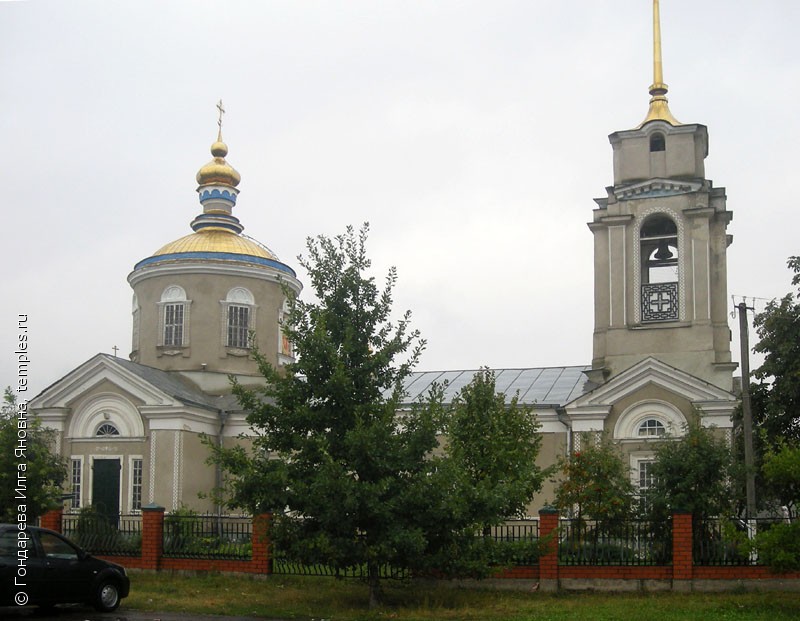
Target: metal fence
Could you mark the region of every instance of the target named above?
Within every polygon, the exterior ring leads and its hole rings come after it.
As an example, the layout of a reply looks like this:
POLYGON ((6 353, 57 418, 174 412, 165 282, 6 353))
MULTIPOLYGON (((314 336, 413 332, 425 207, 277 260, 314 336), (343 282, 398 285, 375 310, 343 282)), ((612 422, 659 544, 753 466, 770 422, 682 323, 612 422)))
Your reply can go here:
MULTIPOLYGON (((308 563, 292 559, 285 554, 278 550, 274 550, 272 557, 272 573, 286 575, 323 576, 327 576, 343 578, 366 578, 368 574, 367 565, 360 565, 345 567, 338 567, 321 563, 308 563)), ((404 569, 396 569, 384 564, 380 569, 381 578, 401 579, 409 578, 411 573, 404 569)))
POLYGON ((248 516, 182 515, 166 515, 164 519, 163 536, 163 553, 165 557, 188 558, 250 560, 252 556, 252 518, 248 516))
POLYGON ((751 544, 751 540, 755 533, 765 532, 775 525, 786 521, 772 518, 747 521, 738 518, 728 519, 711 519, 696 523, 693 527, 693 560, 696 565, 709 566, 730 566, 757 565, 759 562, 751 544))
MULTIPOLYGON (((620 521, 612 523, 594 520, 561 519, 558 534, 558 558, 561 565, 586 565, 633 566, 666 565, 672 563, 672 521, 657 523, 635 520, 620 521)), ((169 514, 164 517, 163 536, 163 553, 165 557, 180 558, 248 560, 252 558, 253 521, 250 516, 169 514)), ((693 524, 693 563, 700 566, 742 566, 759 564, 750 541, 755 531, 763 532, 782 521, 773 519, 752 520, 748 532, 748 523, 740 519, 711 519, 693 524)), ((62 532, 92 554, 112 556, 140 556, 142 541, 142 519, 141 514, 108 516, 93 512, 62 515, 62 532)), ((538 519, 510 521, 475 533, 476 538, 488 539, 497 545, 493 548, 501 565, 528 566, 537 564, 540 552, 538 519)), ((278 574, 354 577, 366 577, 366 566, 338 567, 322 563, 310 563, 291 557, 289 553, 276 547, 271 550, 272 572, 278 574)), ((407 571, 381 567, 383 577, 404 578, 408 576, 407 571)))
MULTIPOLYGON (((538 519, 509 521, 476 533, 475 537, 479 539, 488 538, 497 543, 500 550, 495 550, 496 555, 509 560, 511 565, 522 566, 534 565, 538 562, 539 550, 538 546, 539 528, 538 519)), ((274 546, 272 552, 272 572, 276 574, 350 577, 363 578, 367 576, 367 569, 365 565, 359 565, 347 567, 336 567, 322 563, 310 563, 294 558, 286 551, 274 546)), ((381 566, 381 577, 397 579, 404 579, 410 577, 410 571, 403 569, 398 569, 388 566, 381 566)))
POLYGON ((628 520, 610 523, 596 520, 572 519, 562 519, 559 532, 559 562, 563 565, 620 565, 624 566, 665 565, 672 562, 672 521, 659 524, 637 520, 628 520))
POLYGON ((88 552, 93 554, 113 556, 139 556, 141 552, 142 532, 141 515, 135 514, 114 516, 110 517, 95 513, 77 514, 65 514, 62 518, 62 532, 88 552))
POLYGON ((539 536, 539 524, 538 520, 532 519, 527 520, 519 520, 507 521, 506 523, 491 527, 490 532, 491 536, 497 541, 502 541, 511 542, 518 541, 537 540, 539 536))

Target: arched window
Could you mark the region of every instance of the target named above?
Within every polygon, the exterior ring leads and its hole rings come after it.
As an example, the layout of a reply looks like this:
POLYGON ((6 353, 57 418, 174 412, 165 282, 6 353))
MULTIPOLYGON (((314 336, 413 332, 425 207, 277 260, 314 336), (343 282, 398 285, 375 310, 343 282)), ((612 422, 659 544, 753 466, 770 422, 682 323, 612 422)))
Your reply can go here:
POLYGON ((166 347, 180 347, 187 346, 189 341, 188 336, 189 301, 183 288, 175 284, 166 288, 162 294, 159 304, 160 308, 159 318, 160 322, 160 336, 159 345, 166 347))
POLYGON ((650 152, 661 152, 665 151, 665 138, 664 134, 656 132, 650 136, 650 152))
POLYGON ((627 441, 639 443, 643 440, 665 438, 667 434, 680 435, 687 422, 683 414, 672 404, 658 400, 647 400, 635 404, 626 409, 619 417, 614 427, 613 436, 615 440, 627 441))
POLYGON ((678 233, 675 222, 665 214, 654 214, 645 220, 640 231, 641 281, 642 322, 678 320, 678 297, 679 263, 678 233))
POLYGON ((659 437, 666 435, 666 427, 662 422, 654 418, 649 418, 640 423, 637 430, 637 435, 644 438, 659 437))
POLYGON ((255 302, 253 294, 247 289, 242 287, 236 287, 230 290, 223 304, 224 312, 223 337, 226 348, 246 349, 251 348, 250 333, 255 323, 255 302))
POLYGON ((111 423, 105 422, 100 425, 97 430, 95 434, 98 437, 116 437, 120 436, 120 433, 116 426, 111 423))

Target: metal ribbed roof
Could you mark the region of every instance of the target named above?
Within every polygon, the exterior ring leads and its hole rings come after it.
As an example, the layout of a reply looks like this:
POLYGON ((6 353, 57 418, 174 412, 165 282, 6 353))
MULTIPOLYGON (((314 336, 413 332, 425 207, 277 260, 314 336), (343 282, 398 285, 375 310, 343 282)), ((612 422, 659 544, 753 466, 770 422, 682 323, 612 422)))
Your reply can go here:
POLYGON ((216 252, 249 255, 274 260, 279 260, 269 249, 248 237, 224 230, 207 228, 183 237, 164 246, 152 255, 157 256, 180 253, 199 252, 216 252))
POLYGON ((235 396, 229 394, 220 396, 210 395, 205 393, 189 380, 174 372, 165 371, 106 354, 101 354, 107 359, 125 368, 172 397, 184 403, 198 406, 203 408, 217 411, 222 410, 240 409, 235 396))
MULTIPOLYGON (((507 401, 518 393, 520 404, 535 405, 561 406, 573 400, 588 390, 587 377, 583 374, 592 366, 581 366, 544 367, 509 369, 494 369, 497 392, 505 394, 507 401)), ((407 378, 404 387, 407 394, 403 401, 407 404, 411 404, 426 396, 434 383, 445 386, 444 393, 444 403, 450 403, 462 388, 471 382, 478 370, 462 370, 458 371, 414 372, 407 378)))

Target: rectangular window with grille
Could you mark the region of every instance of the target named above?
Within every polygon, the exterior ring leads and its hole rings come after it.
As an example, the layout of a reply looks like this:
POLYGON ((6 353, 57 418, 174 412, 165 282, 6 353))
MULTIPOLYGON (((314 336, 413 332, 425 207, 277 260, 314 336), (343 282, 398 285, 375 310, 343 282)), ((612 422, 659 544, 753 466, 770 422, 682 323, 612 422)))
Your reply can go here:
POLYGON ((164 335, 163 344, 167 346, 179 346, 183 345, 184 304, 168 304, 164 306, 164 335))
POLYGON ((141 510, 142 502, 143 474, 143 459, 132 459, 131 480, 131 505, 130 509, 133 511, 137 511, 141 510))
POLYGON ((638 488, 640 496, 644 496, 651 486, 653 485, 654 479, 652 472, 653 461, 639 461, 639 477, 638 488))
POLYGON ((80 508, 81 490, 82 464, 82 460, 78 459, 71 459, 71 470, 70 474, 71 492, 70 509, 76 509, 80 508))
POLYGON ((250 308, 245 306, 232 306, 228 306, 227 343, 227 347, 245 348, 249 347, 249 314, 250 308))

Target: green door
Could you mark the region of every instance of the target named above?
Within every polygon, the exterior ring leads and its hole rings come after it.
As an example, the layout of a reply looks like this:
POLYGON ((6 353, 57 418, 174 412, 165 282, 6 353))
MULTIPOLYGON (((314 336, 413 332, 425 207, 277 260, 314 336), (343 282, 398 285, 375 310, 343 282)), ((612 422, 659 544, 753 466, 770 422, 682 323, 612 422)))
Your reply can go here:
POLYGON ((102 515, 111 523, 117 525, 119 516, 120 494, 120 471, 121 467, 119 459, 94 459, 93 466, 92 504, 98 514, 102 515))

